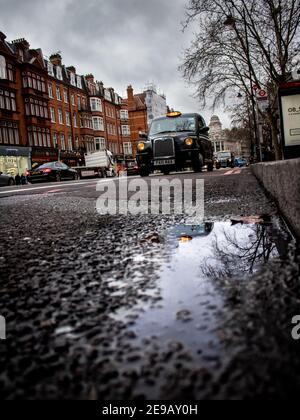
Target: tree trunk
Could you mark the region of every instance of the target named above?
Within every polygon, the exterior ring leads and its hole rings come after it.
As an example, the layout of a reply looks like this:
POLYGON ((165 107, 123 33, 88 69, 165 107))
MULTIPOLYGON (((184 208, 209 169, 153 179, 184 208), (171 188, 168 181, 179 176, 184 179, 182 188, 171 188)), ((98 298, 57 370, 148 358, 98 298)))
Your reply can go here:
POLYGON ((278 134, 277 123, 277 119, 271 118, 270 119, 272 135, 272 143, 274 148, 275 154, 275 159, 278 160, 283 160, 283 154, 282 147, 281 143, 278 142, 278 134))

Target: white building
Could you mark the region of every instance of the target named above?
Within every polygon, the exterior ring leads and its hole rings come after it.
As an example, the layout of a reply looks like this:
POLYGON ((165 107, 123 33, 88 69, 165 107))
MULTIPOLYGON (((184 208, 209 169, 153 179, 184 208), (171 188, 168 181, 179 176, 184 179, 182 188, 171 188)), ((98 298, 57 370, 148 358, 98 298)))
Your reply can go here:
POLYGON ((167 111, 167 107, 166 96, 163 94, 158 93, 157 89, 155 85, 149 85, 145 88, 144 92, 145 96, 145 103, 147 107, 147 115, 148 125, 150 125, 153 119, 166 115, 167 111))

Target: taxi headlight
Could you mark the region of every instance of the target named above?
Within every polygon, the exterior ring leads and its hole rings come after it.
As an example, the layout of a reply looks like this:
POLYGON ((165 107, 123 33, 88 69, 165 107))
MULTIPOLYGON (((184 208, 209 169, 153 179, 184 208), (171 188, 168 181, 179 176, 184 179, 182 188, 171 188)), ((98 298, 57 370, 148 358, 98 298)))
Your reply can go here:
POLYGON ((185 144, 188 146, 192 146, 194 142, 195 141, 191 138, 187 138, 185 141, 185 144))
POLYGON ((138 149, 138 151, 144 151, 145 149, 145 144, 143 143, 139 143, 137 147, 138 149))

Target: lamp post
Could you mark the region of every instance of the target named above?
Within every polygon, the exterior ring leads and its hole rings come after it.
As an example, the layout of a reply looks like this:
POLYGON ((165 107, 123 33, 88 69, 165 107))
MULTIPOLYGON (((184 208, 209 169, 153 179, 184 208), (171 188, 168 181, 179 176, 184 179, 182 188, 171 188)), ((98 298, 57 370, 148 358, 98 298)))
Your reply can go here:
POLYGON ((252 108, 254 127, 254 136, 256 148, 256 155, 257 161, 261 162, 262 160, 261 150, 259 137, 258 132, 258 128, 256 116, 256 105, 253 90, 254 83, 252 73, 252 69, 249 40, 245 8, 243 11, 243 21, 245 28, 245 42, 240 34, 238 29, 236 25, 237 19, 232 15, 228 16, 224 24, 225 26, 233 28, 235 30, 239 40, 246 55, 248 67, 249 76, 250 84, 250 90, 251 94, 250 95, 252 108))

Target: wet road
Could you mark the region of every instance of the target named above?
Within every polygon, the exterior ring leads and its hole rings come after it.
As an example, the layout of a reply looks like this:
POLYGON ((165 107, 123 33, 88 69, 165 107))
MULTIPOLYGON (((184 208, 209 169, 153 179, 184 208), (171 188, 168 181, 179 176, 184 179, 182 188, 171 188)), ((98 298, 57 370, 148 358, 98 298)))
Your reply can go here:
POLYGON ((183 216, 100 216, 95 211, 98 180, 33 185, 0 189, 1 234, 0 275, 0 312, 7 320, 7 340, 0 342, 0 393, 5 398, 56 398, 111 399, 142 398, 177 399, 285 397, 300 390, 297 372, 299 345, 291 340, 289 326, 299 301, 297 287, 292 287, 299 277, 299 261, 284 224, 279 217, 275 206, 266 196, 249 170, 234 169, 211 173, 170 175, 167 180, 177 177, 191 179, 200 178, 205 180, 205 223, 191 229, 183 216), (289 299, 288 310, 285 299, 289 299))

